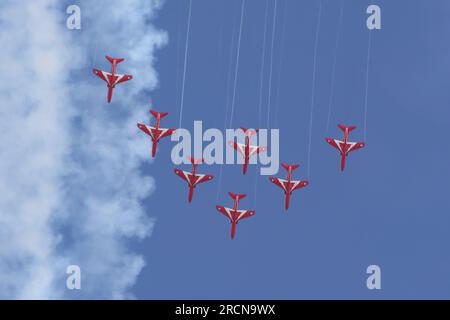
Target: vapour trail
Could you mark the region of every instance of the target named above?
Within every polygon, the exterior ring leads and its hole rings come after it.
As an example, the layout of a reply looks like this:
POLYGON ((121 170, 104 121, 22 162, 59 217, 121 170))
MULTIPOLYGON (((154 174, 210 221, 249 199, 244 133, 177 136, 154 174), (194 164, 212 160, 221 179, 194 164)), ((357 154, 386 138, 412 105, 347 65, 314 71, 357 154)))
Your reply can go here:
MULTIPOLYGON (((262 104, 263 92, 264 76, 265 62, 266 42, 267 38, 268 20, 268 10, 269 0, 266 0, 265 14, 264 27, 263 41, 262 48, 261 69, 260 74, 260 83, 259 94, 258 117, 258 128, 260 128, 262 123, 262 104)), ((256 170, 255 174, 254 193, 254 206, 256 206, 257 202, 258 177, 258 174, 256 170)))
POLYGON ((335 51, 332 69, 331 79, 331 83, 329 99, 328 110, 326 126, 326 134, 328 134, 329 130, 332 109, 333 103, 335 85, 336 71, 337 62, 337 58, 339 46, 339 42, 341 34, 342 29, 343 17, 343 4, 341 1, 340 17, 339 15, 338 29, 336 35, 335 47, 335 51))
POLYGON ((272 30, 271 47, 270 55, 269 80, 268 100, 267 111, 267 128, 271 127, 270 126, 270 114, 271 106, 270 108, 271 100, 272 84, 273 64, 273 54, 274 48, 275 32, 276 28, 277 12, 277 2, 276 0, 274 5, 273 20, 272 30))
POLYGON ((183 109, 184 103, 185 83, 187 66, 188 50, 189 44, 189 40, 191 21, 192 1, 193 0, 189 0, 189 9, 187 27, 186 41, 185 43, 184 64, 183 75, 182 86, 181 99, 180 106, 179 127, 181 128, 182 123, 183 109))
POLYGON ((372 33, 369 29, 369 36, 368 45, 367 56, 366 77, 365 97, 364 108, 364 141, 366 141, 367 131, 367 121, 368 103, 368 99, 369 79, 370 57, 371 45, 371 35, 372 33))
MULTIPOLYGON (((233 24, 232 37, 230 47, 230 52, 229 56, 230 56, 228 69, 227 74, 226 97, 225 109, 224 122, 224 131, 227 127, 227 119, 229 111, 230 105, 230 98, 231 94, 229 94, 230 89, 231 85, 233 56, 233 46, 235 38, 236 29, 237 25, 235 19, 233 19, 233 24)), ((217 192, 216 196, 216 200, 219 200, 219 198, 221 190, 223 170, 223 165, 225 164, 221 164, 219 169, 218 184, 217 192)))
POLYGON ((321 22, 322 4, 322 0, 320 0, 319 5, 319 10, 317 23, 315 35, 314 52, 313 64, 312 87, 311 101, 310 116, 309 133, 308 152, 308 156, 307 161, 308 165, 307 174, 309 180, 311 171, 311 162, 310 164, 311 156, 312 130, 313 126, 313 117, 315 102, 315 92, 316 76, 317 54, 320 26, 321 22))
POLYGON ((232 101, 231 105, 230 126, 229 124, 230 129, 232 126, 234 111, 235 103, 236 91, 238 75, 239 67, 239 62, 241 45, 242 31, 243 27, 243 23, 245 8, 245 0, 242 0, 241 12, 240 23, 238 40, 236 61, 234 77, 234 85, 232 101))
POLYGON ((285 47, 286 24, 287 16, 288 0, 286 0, 285 3, 283 11, 283 18, 282 27, 280 51, 279 66, 278 74, 277 79, 277 84, 275 101, 274 124, 277 129, 278 126, 278 118, 279 104, 279 100, 281 85, 281 78, 283 67, 283 55, 285 47))

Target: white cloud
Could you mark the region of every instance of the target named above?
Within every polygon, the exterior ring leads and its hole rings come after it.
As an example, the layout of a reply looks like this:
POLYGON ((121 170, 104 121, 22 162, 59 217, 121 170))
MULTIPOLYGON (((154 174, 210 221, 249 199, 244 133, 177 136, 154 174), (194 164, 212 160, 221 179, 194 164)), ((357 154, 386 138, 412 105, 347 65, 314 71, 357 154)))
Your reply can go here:
POLYGON ((153 223, 141 206, 140 201, 148 196, 154 184, 151 178, 142 176, 139 167, 149 156, 149 143, 139 137, 135 121, 145 119, 149 101, 143 101, 142 90, 152 90, 157 85, 157 75, 153 67, 155 50, 166 42, 166 35, 147 23, 160 6, 160 1, 131 0, 127 1, 78 1, 82 11, 82 31, 70 31, 65 28, 65 10, 57 0, 38 0, 23 2, 3 1, 0 5, 0 43, 5 44, 0 52, 3 75, 0 81, 0 146, 2 153, 0 160, 0 240, 4 245, 0 246, 0 298, 51 298, 72 297, 65 289, 65 267, 69 264, 79 264, 82 272, 82 289, 78 296, 101 298, 126 298, 144 264, 143 258, 127 246, 128 238, 142 238, 150 234, 153 223), (96 67, 105 69, 109 66, 103 58, 104 54, 127 58, 119 67, 119 71, 133 74, 135 79, 116 88, 111 106, 106 104, 106 89, 104 83, 89 73, 93 57, 96 67))

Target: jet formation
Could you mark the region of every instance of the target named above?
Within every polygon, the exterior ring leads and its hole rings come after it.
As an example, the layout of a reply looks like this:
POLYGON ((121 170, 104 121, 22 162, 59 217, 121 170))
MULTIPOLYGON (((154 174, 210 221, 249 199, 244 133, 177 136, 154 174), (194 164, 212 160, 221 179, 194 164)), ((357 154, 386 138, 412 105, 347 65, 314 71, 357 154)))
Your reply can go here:
MULTIPOLYGON (((290 203, 293 191, 303 188, 309 185, 309 180, 294 180, 293 175, 294 171, 299 168, 299 164, 292 164, 282 163, 281 166, 285 169, 287 173, 285 178, 269 177, 269 181, 279 187, 284 192, 284 208, 287 212, 290 206, 290 203)), ((154 125, 148 125, 141 123, 137 123, 137 127, 148 136, 149 136, 152 144, 151 151, 151 157, 155 159, 158 145, 162 138, 170 136, 175 133, 176 129, 160 127, 162 119, 169 114, 166 112, 160 112, 153 110, 149 110, 151 116, 155 118, 154 125)), ((192 203, 194 192, 198 185, 213 180, 213 176, 209 174, 202 174, 197 171, 199 165, 204 163, 204 159, 198 159, 188 156, 188 159, 191 165, 191 171, 185 171, 178 168, 174 168, 174 173, 179 177, 186 182, 188 189, 188 202, 192 203)), ((244 128, 240 128, 244 134, 244 142, 229 141, 229 146, 236 150, 243 158, 242 174, 246 175, 251 157, 259 154, 267 150, 266 146, 251 145, 251 138, 258 133, 258 130, 244 128)), ((133 79, 132 75, 116 73, 118 64, 126 60, 122 58, 116 58, 106 55, 105 58, 111 63, 111 70, 108 72, 93 68, 93 73, 107 83, 107 102, 111 104, 113 92, 116 85, 133 79)), ((363 148, 366 144, 363 142, 349 142, 349 134, 357 127, 338 124, 338 126, 343 132, 343 140, 331 138, 326 138, 325 141, 330 145, 338 150, 340 154, 340 170, 344 171, 347 158, 350 152, 363 148)), ((232 208, 227 207, 217 204, 216 209, 228 218, 231 224, 231 239, 235 238, 237 224, 241 220, 255 215, 255 210, 249 210, 239 209, 239 202, 247 195, 228 192, 229 196, 233 199, 233 204, 232 208)))

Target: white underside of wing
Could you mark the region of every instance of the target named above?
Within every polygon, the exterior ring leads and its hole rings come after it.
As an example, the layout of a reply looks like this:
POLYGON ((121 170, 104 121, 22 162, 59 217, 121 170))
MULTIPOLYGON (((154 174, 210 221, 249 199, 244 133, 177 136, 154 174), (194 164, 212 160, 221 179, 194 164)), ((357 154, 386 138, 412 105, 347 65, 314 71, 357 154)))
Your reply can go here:
POLYGON ((193 183, 191 183, 189 177, 191 176, 195 176, 191 173, 190 173, 183 171, 183 173, 187 179, 189 185, 194 187, 205 175, 206 174, 197 174, 195 175, 196 179, 193 183))
POLYGON ((250 151, 249 154, 251 156, 255 154, 256 153, 257 153, 259 147, 257 146, 249 146, 250 151))
MULTIPOLYGON (((244 156, 245 156, 246 144, 236 143, 237 144, 237 148, 240 153, 244 156)), ((249 156, 251 156, 257 153, 259 147, 258 146, 254 146, 250 145, 249 148, 249 156)))
POLYGON ((287 192, 286 183, 287 185, 287 180, 278 178, 277 180, 278 180, 285 192, 286 190, 287 192))
POLYGON ((231 208, 223 207, 223 208, 230 219, 232 219, 232 215, 231 214, 232 210, 231 208))
POLYGON ((119 74, 115 74, 116 78, 117 77, 115 81, 113 82, 111 82, 110 77, 112 74, 108 72, 102 71, 101 71, 105 79, 106 79, 109 86, 114 86, 126 75, 119 74))
POLYGON ((347 145, 348 143, 349 147, 347 151, 348 152, 352 150, 357 144, 358 143, 352 142, 348 142, 347 145))
MULTIPOLYGON (((155 139, 154 132, 152 131, 156 130, 156 128, 151 126, 145 125, 144 125, 152 138, 155 139)), ((160 133, 159 135, 160 137, 164 135, 168 130, 171 130, 169 129, 163 128, 159 128, 160 133)))
POLYGON ((241 219, 242 217, 248 210, 237 210, 237 211, 239 214, 237 220, 241 219))
POLYGON ((294 189, 300 184, 301 184, 302 181, 291 181, 292 185, 293 183, 292 189, 294 189))
POLYGON ((240 143, 236 143, 237 147, 237 150, 243 155, 245 155, 245 145, 240 143))
POLYGON ((341 144, 344 144, 344 142, 340 140, 334 139, 333 139, 335 143, 339 149, 340 153, 341 152, 343 151, 342 148, 341 144))

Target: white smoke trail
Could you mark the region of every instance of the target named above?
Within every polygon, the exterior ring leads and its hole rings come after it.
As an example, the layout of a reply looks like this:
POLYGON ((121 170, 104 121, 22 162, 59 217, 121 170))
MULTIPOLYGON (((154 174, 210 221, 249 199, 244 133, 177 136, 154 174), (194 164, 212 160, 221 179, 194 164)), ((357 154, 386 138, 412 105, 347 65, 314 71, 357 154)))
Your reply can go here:
MULTIPOLYGON (((71 297, 65 287, 65 269, 68 264, 78 264, 82 271, 82 284, 81 297, 112 298, 130 297, 129 291, 144 264, 143 258, 127 247, 127 239, 149 235, 153 222, 146 216, 140 202, 153 188, 151 177, 142 177, 139 167, 148 155, 148 141, 138 135, 134 123, 143 116, 146 109, 143 91, 156 87, 157 75, 153 68, 154 50, 165 43, 166 36, 152 27, 148 22, 161 5, 160 1, 132 1, 112 3, 108 1, 78 1, 82 10, 83 26, 89 26, 87 30, 70 31, 65 28, 65 9, 58 0, 37 0, 22 2, 4 1, 0 3, 0 42, 7 44, 0 53, 4 75, 0 81, 0 126, 2 130, 0 141, 0 173, 2 177, 0 184, 0 241, 4 244, 0 248, 0 297, 42 299, 71 297), (111 106, 105 103, 106 86, 91 74, 78 74, 80 67, 91 57, 94 43, 98 43, 98 53, 122 56, 128 59, 118 68, 135 76, 134 81, 117 87, 111 106)), ((96 67, 107 68, 106 63, 96 67)))

